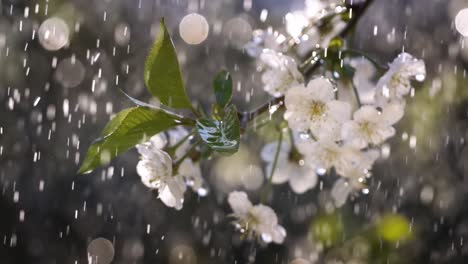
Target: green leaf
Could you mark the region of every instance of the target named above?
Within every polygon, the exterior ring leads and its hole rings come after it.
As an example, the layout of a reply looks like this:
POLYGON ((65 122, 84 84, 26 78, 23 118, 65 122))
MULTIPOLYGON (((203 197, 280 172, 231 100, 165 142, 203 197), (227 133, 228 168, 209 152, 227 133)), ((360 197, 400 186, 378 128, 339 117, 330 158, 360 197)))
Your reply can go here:
POLYGON ((183 82, 177 57, 175 48, 166 27, 163 18, 160 23, 159 33, 145 63, 144 76, 145 83, 151 94, 160 100, 162 104, 174 108, 192 108, 191 103, 187 96, 183 82))
POLYGON ((145 142, 149 137, 181 123, 177 119, 177 118, 163 111, 152 109, 145 107, 134 107, 122 111, 115 116, 106 126, 101 134, 101 137, 94 142, 90 147, 80 168, 78 173, 89 173, 97 167, 108 163, 119 154, 126 151, 137 144, 145 142))
POLYGON ((232 78, 228 71, 223 70, 219 73, 218 73, 214 80, 213 85, 217 103, 223 108, 231 101, 232 95, 232 78))
POLYGON ((221 121, 204 118, 197 120, 197 129, 198 133, 203 141, 211 148, 219 153, 226 154, 233 154, 238 151, 240 140, 240 123, 238 118, 237 111, 234 105, 230 105, 226 110, 224 114, 223 119, 221 121))

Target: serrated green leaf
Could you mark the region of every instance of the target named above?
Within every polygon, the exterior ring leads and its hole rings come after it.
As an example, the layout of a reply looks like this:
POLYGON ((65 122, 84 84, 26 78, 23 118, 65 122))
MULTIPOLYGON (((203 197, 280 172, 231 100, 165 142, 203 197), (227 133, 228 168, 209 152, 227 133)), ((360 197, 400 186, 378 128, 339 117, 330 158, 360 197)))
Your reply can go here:
POLYGON ((174 45, 165 25, 163 18, 160 23, 159 33, 148 56, 145 64, 144 75, 145 83, 151 94, 160 100, 162 104, 174 108, 192 108, 191 103, 186 93, 181 74, 176 52, 174 45))
POLYGON ((232 95, 232 78, 229 72, 223 70, 219 73, 218 73, 214 80, 213 85, 217 103, 219 105, 223 108, 231 101, 232 95))
POLYGON ((169 128, 180 124, 175 117, 163 111, 152 109, 145 107, 134 107, 122 111, 115 116, 106 126, 101 134, 101 137, 94 142, 90 147, 80 168, 78 173, 88 173, 100 166, 108 163, 119 154, 126 151, 137 144, 144 142, 150 137, 169 128))
POLYGON ((204 118, 197 120, 197 131, 201 138, 208 146, 214 150, 219 153, 226 154, 233 154, 238 151, 240 140, 240 124, 235 106, 232 105, 227 108, 225 112, 222 120, 215 120, 204 118))

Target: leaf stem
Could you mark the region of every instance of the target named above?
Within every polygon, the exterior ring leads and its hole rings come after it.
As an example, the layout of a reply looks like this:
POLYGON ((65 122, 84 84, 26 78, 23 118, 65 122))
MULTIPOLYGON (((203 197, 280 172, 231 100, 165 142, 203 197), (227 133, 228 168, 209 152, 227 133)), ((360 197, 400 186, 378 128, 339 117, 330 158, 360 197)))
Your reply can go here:
POLYGON ((278 144, 275 155, 272 165, 271 171, 266 184, 263 190, 261 198, 261 203, 265 203, 268 196, 268 194, 271 188, 272 180, 277 164, 279 155, 281 148, 283 137, 283 132, 284 131, 280 130, 278 142, 278 144))

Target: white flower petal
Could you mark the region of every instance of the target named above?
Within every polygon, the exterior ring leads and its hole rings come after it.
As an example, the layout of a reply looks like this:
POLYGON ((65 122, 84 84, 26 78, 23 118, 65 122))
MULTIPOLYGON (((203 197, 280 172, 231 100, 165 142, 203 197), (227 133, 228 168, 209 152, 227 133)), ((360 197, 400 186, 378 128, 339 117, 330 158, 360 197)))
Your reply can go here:
POLYGON ((234 191, 229 194, 228 198, 228 202, 233 210, 234 214, 241 216, 245 216, 253 206, 245 192, 234 191))
POLYGON ((338 179, 334 184, 330 192, 333 199, 336 207, 342 207, 346 202, 350 193, 351 193, 352 189, 352 187, 343 179, 338 179))
POLYGON ((308 95, 311 99, 326 102, 334 99, 334 88, 332 84, 327 78, 319 77, 309 81, 306 88, 307 88, 308 95))
POLYGON ((341 123, 350 119, 351 117, 351 106, 349 103, 341 101, 336 100, 332 100, 327 103, 328 110, 327 114, 332 118, 337 121, 341 123))
MULTIPOLYGON (((289 168, 287 165, 287 161, 283 159, 282 162, 278 163, 274 172, 272 179, 272 183, 275 184, 281 184, 286 182, 289 178, 290 170, 289 172, 289 168)), ((266 167, 265 175, 269 178, 271 171, 273 163, 269 163, 266 167)))
POLYGON ((182 209, 183 203, 183 199, 184 193, 186 189, 185 184, 182 178, 176 176, 170 178, 165 181, 165 185, 161 186, 159 190, 159 198, 165 205, 169 207, 173 207, 177 210, 182 209))
POLYGON ((280 225, 276 225, 276 226, 272 228, 271 233, 272 241, 278 244, 282 244, 283 243, 286 236, 286 230, 280 225))
POLYGON ((258 204, 253 207, 250 211, 251 214, 255 216, 255 217, 258 222, 258 227, 260 232, 269 230, 271 227, 277 225, 278 221, 277 217, 274 211, 269 207, 262 204, 258 204))
MULTIPOLYGON (((268 162, 273 162, 275 157, 278 146, 278 141, 274 141, 267 144, 262 148, 260 155, 262 160, 268 162)), ((282 143, 280 147, 280 160, 286 158, 291 148, 290 144, 286 141, 282 141, 282 143)))
POLYGON ((302 194, 311 189, 314 188, 317 183, 317 176, 314 169, 307 167, 299 167, 295 173, 291 174, 289 181, 291 188, 294 192, 298 194, 302 194))
POLYGON ((392 125, 400 121, 404 114, 404 108, 405 108, 404 104, 396 102, 385 105, 382 110, 382 119, 386 125, 392 125))

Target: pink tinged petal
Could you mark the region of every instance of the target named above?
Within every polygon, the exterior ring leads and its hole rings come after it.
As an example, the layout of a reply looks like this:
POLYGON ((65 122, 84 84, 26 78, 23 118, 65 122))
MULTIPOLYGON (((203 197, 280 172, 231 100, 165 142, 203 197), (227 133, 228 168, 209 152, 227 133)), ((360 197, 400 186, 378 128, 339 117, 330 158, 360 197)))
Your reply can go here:
POLYGON ((308 97, 311 99, 326 102, 334 99, 334 88, 332 84, 328 79, 321 77, 311 80, 307 85, 308 97))
POLYGON ((242 192, 234 191, 229 194, 228 198, 228 202, 233 210, 234 214, 241 216, 245 216, 253 206, 251 202, 250 202, 246 193, 242 192))

